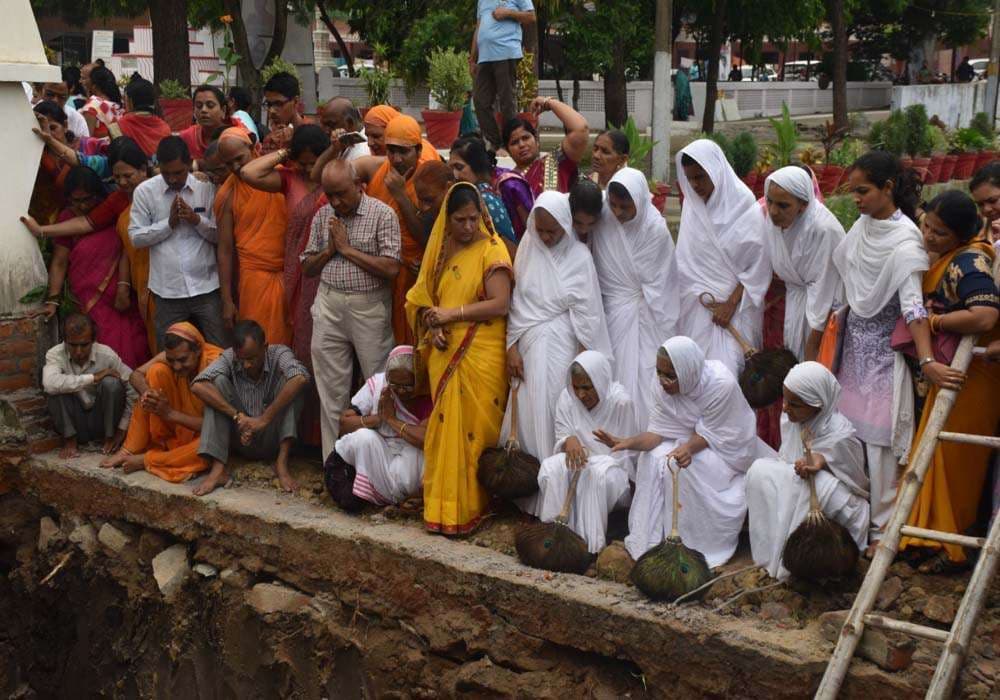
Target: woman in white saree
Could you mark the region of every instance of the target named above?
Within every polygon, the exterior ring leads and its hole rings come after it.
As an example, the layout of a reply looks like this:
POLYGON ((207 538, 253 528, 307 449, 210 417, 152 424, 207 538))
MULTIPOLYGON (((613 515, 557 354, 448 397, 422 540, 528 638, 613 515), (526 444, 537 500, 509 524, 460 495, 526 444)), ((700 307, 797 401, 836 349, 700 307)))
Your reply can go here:
POLYGON ((793 368, 784 381, 784 416, 781 423, 782 442, 778 459, 757 459, 747 473, 747 494, 750 540, 754 562, 766 568, 771 576, 783 580, 790 575, 781 560, 782 551, 788 538, 801 523, 810 509, 809 489, 805 478, 813 478, 819 502, 825 515, 847 528, 860 550, 867 546, 869 521, 869 481, 865 471, 864 449, 850 421, 836 410, 841 388, 833 374, 818 362, 804 362, 793 368), (812 462, 806 462, 803 436, 810 442, 812 462))
POLYGON ((626 452, 611 453, 610 448, 598 440, 595 434, 599 430, 615 435, 632 435, 639 431, 633 402, 622 385, 613 380, 611 363, 603 353, 587 350, 576 357, 566 375, 566 384, 555 406, 555 454, 543 461, 539 474, 539 517, 544 523, 553 521, 563 506, 572 470, 582 470, 568 524, 571 529, 585 539, 591 553, 598 553, 605 546, 608 514, 616 508, 626 506, 630 497, 629 484, 630 474, 634 474, 634 457, 626 452))
MULTIPOLYGON (((538 196, 528 219, 527 229, 518 249, 514 265, 515 284, 507 324, 508 367, 511 379, 522 381, 518 390, 517 437, 523 450, 542 461, 554 453, 553 408, 565 385, 566 373, 575 356, 582 350, 594 350, 610 355, 611 349, 595 268, 589 250, 575 238, 567 195, 550 191, 538 196)), ((512 405, 509 401, 501 433, 502 444, 511 434, 512 405)))
POLYGON ((743 367, 743 352, 725 326, 730 323, 753 347, 761 347, 763 300, 771 281, 767 245, 760 225, 761 213, 751 192, 735 173, 718 145, 706 138, 690 143, 677 156, 677 174, 684 199, 675 261, 680 298, 680 314, 677 332, 691 338, 704 350, 707 358, 722 362, 737 376, 743 367), (711 310, 702 305, 702 295, 708 293, 716 302, 711 310))
POLYGON ((608 327, 613 346, 615 378, 628 391, 636 405, 640 426, 648 419, 649 389, 653 376, 656 349, 664 337, 673 336, 678 316, 676 283, 672 269, 674 243, 662 214, 653 207, 645 176, 638 170, 626 167, 615 173, 608 186, 607 203, 601 216, 601 222, 590 241, 599 280, 608 327))

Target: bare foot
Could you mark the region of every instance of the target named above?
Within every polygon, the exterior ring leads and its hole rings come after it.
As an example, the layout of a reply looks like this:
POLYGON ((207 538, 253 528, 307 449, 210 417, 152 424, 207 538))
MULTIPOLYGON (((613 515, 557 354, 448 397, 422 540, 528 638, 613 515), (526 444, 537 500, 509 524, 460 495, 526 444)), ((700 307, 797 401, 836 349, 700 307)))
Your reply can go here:
POLYGON ((100 467, 108 469, 109 468, 116 468, 122 466, 130 455, 123 450, 119 450, 118 452, 106 458, 100 462, 100 467))
POLYGON ((68 438, 64 439, 63 445, 59 452, 59 457, 62 459, 68 459, 76 457, 80 455, 76 438, 68 438))
POLYGON ((126 455, 126 456, 122 463, 123 471, 126 474, 130 474, 135 472, 144 470, 145 466, 143 453, 136 455, 126 455))
POLYGON ((203 496, 209 494, 217 488, 225 486, 229 480, 229 475, 224 465, 220 462, 215 464, 207 475, 192 490, 193 495, 198 496, 203 496))
POLYGON ((275 471, 281 487, 283 491, 290 493, 296 491, 299 487, 297 482, 293 479, 288 471, 287 467, 283 462, 279 461, 275 463, 275 471))
POLYGON ((864 553, 864 557, 867 559, 873 559, 879 545, 879 541, 876 541, 869 544, 864 553))

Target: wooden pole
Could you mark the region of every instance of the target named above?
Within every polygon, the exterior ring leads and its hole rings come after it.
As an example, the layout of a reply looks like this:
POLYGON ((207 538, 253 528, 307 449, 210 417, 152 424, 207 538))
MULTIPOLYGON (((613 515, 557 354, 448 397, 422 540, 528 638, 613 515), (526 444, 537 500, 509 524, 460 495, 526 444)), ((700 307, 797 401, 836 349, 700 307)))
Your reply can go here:
POLYGON ((652 176, 654 180, 664 183, 668 182, 670 175, 670 147, 673 94, 673 87, 671 79, 672 55, 672 0, 657 0, 655 26, 652 126, 652 138, 655 143, 652 155, 652 176))
MULTIPOLYGON (((897 502, 863 583, 845 623, 839 640, 815 695, 816 700, 835 700, 847 674, 850 664, 864 631, 864 616, 874 608, 876 597, 897 551, 902 528, 908 519, 935 451, 938 437, 951 411, 957 396, 956 390, 942 389, 937 395, 920 441, 911 457, 911 463, 903 477, 897 502)), ((951 366, 964 372, 968 369, 977 336, 968 335, 963 337, 951 366)))

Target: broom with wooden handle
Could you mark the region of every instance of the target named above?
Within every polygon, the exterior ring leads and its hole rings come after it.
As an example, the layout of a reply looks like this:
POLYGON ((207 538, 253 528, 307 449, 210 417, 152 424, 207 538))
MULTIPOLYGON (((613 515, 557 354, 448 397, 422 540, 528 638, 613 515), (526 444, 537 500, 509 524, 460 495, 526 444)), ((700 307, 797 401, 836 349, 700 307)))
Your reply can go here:
POLYGON ((518 413, 518 392, 522 383, 516 379, 511 392, 511 428, 510 437, 504 446, 488 448, 482 452, 478 461, 477 478, 485 490, 491 494, 506 499, 513 499, 533 495, 538 489, 537 479, 540 463, 538 459, 521 449, 517 439, 518 413))
POLYGON ((671 474, 673 487, 673 500, 671 532, 663 542, 641 556, 633 568, 630 578, 643 593, 655 600, 672 601, 701 587, 712 577, 703 553, 683 545, 678 528, 680 506, 679 489, 679 467, 673 468, 670 463, 676 464, 676 458, 668 455, 666 465, 671 474))
POLYGON ((552 571, 572 573, 584 573, 589 566, 592 558, 585 540, 567 525, 569 516, 575 497, 578 482, 583 469, 574 469, 571 477, 562 509, 554 521, 550 523, 534 523, 521 529, 516 536, 515 541, 516 550, 521 561, 529 566, 552 571))
MULTIPOLYGON (((815 488, 815 474, 811 474, 807 480, 810 496, 810 510, 802 522, 790 535, 783 549, 782 556, 783 565, 796 577, 807 580, 835 579, 850 575, 855 571, 860 551, 849 532, 844 526, 829 518, 823 513, 815 488)), ((806 461, 812 465, 811 436, 807 428, 801 428, 806 461)))
MULTIPOLYGON (((738 378, 742 392, 752 408, 762 408, 770 405, 781 398, 783 382, 788 373, 799 361, 788 348, 769 348, 761 350, 755 349, 731 323, 724 326, 740 346, 745 358, 744 367, 738 378)), ((710 292, 704 292, 699 295, 699 300, 703 307, 711 311, 719 304, 710 292)))

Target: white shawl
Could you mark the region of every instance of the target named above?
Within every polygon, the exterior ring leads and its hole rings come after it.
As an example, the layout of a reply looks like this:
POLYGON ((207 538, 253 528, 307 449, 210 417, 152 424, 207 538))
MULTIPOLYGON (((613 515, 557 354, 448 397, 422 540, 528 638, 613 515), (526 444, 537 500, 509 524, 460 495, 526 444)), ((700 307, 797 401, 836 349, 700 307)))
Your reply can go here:
POLYGON ((721 357, 718 347, 732 347, 731 357, 741 358, 741 354, 727 331, 713 323, 711 313, 700 304, 699 295, 708 291, 719 301, 725 300, 740 283, 744 288, 742 302, 731 322, 755 347, 760 344, 763 301, 771 281, 771 272, 761 222, 763 216, 751 191, 736 175, 717 143, 702 138, 685 147, 677 156, 677 175, 684 198, 675 262, 681 300, 681 318, 678 331, 691 337, 714 357, 721 357), (697 195, 686 177, 681 161, 684 155, 691 156, 706 172, 715 187, 707 203, 697 195))
POLYGON ((611 346, 600 296, 600 287, 592 257, 585 245, 579 242, 573 229, 568 195, 548 190, 537 198, 528 219, 525 233, 518 248, 514 264, 515 286, 507 322, 507 347, 513 346, 531 327, 543 324, 564 313, 569 313, 576 341, 585 348, 611 354, 611 346), (540 208, 548 212, 565 231, 560 241, 550 248, 540 240, 535 225, 535 210, 540 208))
POLYGON ((783 385, 807 404, 822 409, 814 418, 802 425, 792 423, 783 414, 781 426, 782 441, 779 456, 791 464, 805 455, 802 439, 802 427, 806 428, 812 436, 811 450, 823 456, 830 471, 854 494, 866 500, 869 496, 869 480, 865 472, 864 451, 861 441, 854 437, 855 431, 851 422, 836 409, 840 393, 840 385, 834 375, 821 364, 814 362, 805 362, 795 366, 786 377, 783 385))
POLYGON ((768 243, 769 257, 774 272, 786 285, 783 343, 802 361, 806 344, 811 330, 822 331, 837 298, 842 296, 840 277, 832 261, 834 251, 844 238, 844 230, 834 215, 816 199, 811 176, 803 169, 794 165, 776 170, 765 182, 765 192, 773 183, 801 201, 806 202, 807 206, 787 229, 782 229, 772 223, 769 214, 763 218, 764 236, 768 243))
POLYGON ((565 440, 574 435, 592 455, 609 455, 611 449, 596 439, 592 433, 596 430, 603 430, 614 436, 631 436, 640 432, 634 405, 628 393, 621 384, 613 380, 611 363, 608 357, 596 351, 587 351, 580 354, 573 360, 587 372, 600 400, 592 410, 587 410, 573 392, 571 372, 567 371, 567 385, 559 397, 555 412, 555 452, 563 451, 565 440))
POLYGON ((680 392, 670 396, 658 384, 649 422, 648 431, 669 439, 688 440, 694 432, 706 440, 710 448, 734 471, 745 472, 759 455, 755 414, 746 401, 733 374, 719 361, 705 360, 705 354, 692 339, 682 336, 675 336, 662 345, 668 354, 678 378, 680 392))
POLYGON ((673 335, 679 312, 675 276, 671 273, 674 254, 674 243, 662 214, 653 208, 647 183, 641 172, 632 168, 622 168, 610 181, 622 184, 628 191, 636 207, 636 216, 622 225, 606 205, 603 209, 600 224, 590 238, 608 325, 614 348, 615 377, 633 397, 642 424, 647 417, 648 385, 653 376, 656 350, 663 338, 673 335))

